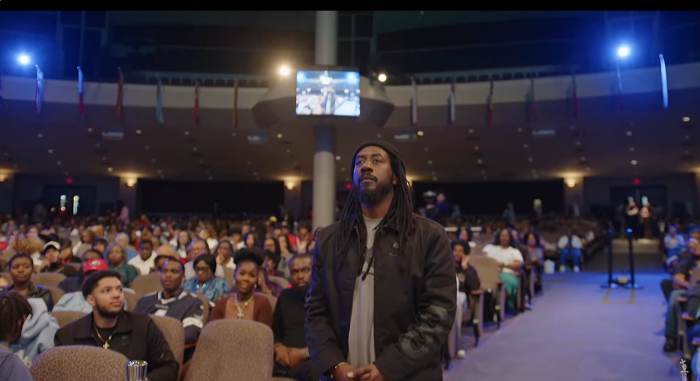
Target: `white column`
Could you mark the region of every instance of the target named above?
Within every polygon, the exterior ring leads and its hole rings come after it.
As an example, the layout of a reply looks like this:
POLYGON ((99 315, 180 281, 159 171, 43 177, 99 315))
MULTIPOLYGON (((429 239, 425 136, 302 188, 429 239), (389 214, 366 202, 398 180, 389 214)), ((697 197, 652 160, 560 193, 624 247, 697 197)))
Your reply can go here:
MULTIPOLYGON (((315 132, 315 146, 313 180, 313 201, 312 205, 313 215, 312 225, 314 229, 327 226, 335 222, 335 201, 336 189, 335 166, 335 126, 317 126, 315 132)), ((338 11, 316 11, 316 17, 315 64, 322 66, 333 66, 337 64, 337 33, 338 11)))

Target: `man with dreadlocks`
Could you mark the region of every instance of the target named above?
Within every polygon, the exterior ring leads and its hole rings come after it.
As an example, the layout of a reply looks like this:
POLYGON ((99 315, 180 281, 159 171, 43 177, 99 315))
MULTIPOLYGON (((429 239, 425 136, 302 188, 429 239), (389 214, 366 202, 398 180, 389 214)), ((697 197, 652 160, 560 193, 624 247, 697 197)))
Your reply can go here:
POLYGON ((340 381, 441 381, 440 352, 454 323, 456 304, 456 276, 448 239, 442 226, 412 213, 412 190, 407 180, 403 158, 396 148, 384 141, 368 141, 358 146, 352 159, 353 180, 354 186, 337 222, 319 231, 316 240, 311 284, 306 303, 307 313, 306 336, 310 356, 315 366, 325 377, 340 381))

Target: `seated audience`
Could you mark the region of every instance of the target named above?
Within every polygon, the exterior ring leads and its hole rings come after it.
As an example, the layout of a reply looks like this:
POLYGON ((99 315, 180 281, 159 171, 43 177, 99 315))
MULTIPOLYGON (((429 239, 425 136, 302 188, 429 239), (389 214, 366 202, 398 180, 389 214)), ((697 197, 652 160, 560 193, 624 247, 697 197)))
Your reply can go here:
POLYGON ((284 274, 278 271, 278 267, 282 258, 276 254, 272 251, 268 250, 263 250, 262 255, 264 260, 263 267, 268 275, 281 277, 289 279, 284 274))
POLYGON ((160 281, 163 291, 146 295, 141 298, 136 306, 135 311, 147 314, 172 317, 182 322, 185 330, 185 344, 190 344, 196 342, 203 326, 203 308, 202 301, 195 295, 182 289, 182 282, 184 282, 184 266, 175 258, 169 258, 165 263, 159 273, 160 281))
POLYGON ((138 253, 132 249, 129 245, 130 245, 130 242, 128 234, 121 232, 116 235, 115 242, 117 243, 124 248, 127 253, 128 262, 138 256, 138 253))
POLYGON ((671 292, 669 296, 666 316, 665 335, 666 339, 663 350, 667 352, 672 352, 678 349, 677 335, 678 333, 678 317, 677 299, 681 297, 685 297, 691 287, 689 283, 693 271, 700 263, 700 242, 691 238, 688 242, 688 247, 691 258, 685 260, 678 265, 672 279, 661 281, 670 281, 676 289, 671 292))
POLYGON ((0 345, 8 348, 22 360, 28 368, 38 355, 54 346, 53 339, 56 332, 59 328, 58 322, 53 318, 47 309, 46 304, 40 299, 27 299, 21 293, 9 291, 0 293, 0 316, 2 320, 0 327, 0 345))
MULTIPOLYGON (((81 289, 83 282, 83 272, 79 272, 77 276, 68 277, 60 282, 57 287, 66 293, 78 292, 82 290, 81 289)), ((89 249, 84 251, 82 255, 82 263, 92 260, 97 259, 101 260, 105 263, 103 259, 103 255, 95 250, 89 249)))
MULTIPOLYGON (((67 277, 71 277, 78 274, 78 270, 73 266, 63 261, 60 254, 70 248, 70 241, 66 240, 62 240, 62 242, 52 241, 45 244, 42 251, 43 260, 41 265, 36 270, 37 273, 56 273, 63 274, 67 277)), ((72 252, 70 251, 72 258, 72 252)))
POLYGON ((34 380, 27 366, 22 361, 22 360, 11 352, 0 348, 0 381, 34 381, 34 380))
POLYGON ((272 324, 272 308, 266 296, 254 293, 263 259, 255 249, 244 248, 238 251, 234 256, 236 267, 235 277, 236 289, 230 296, 218 300, 211 313, 210 321, 221 319, 243 319, 256 321, 271 326, 272 324))
POLYGON ((316 381, 320 380, 320 374, 315 368, 310 360, 306 342, 304 325, 306 314, 304 305, 306 293, 310 283, 312 263, 312 257, 308 254, 299 254, 292 257, 289 262, 292 288, 284 290, 278 299, 273 316, 272 326, 275 343, 275 359, 273 375, 279 377, 288 377, 300 381, 316 381))
MULTIPOLYGON (((212 305, 229 293, 230 287, 225 279, 215 276, 217 268, 216 259, 212 254, 201 254, 191 262, 194 264, 194 268, 196 272, 196 277, 184 280, 182 288, 186 291, 204 295, 209 300, 212 305)), ((202 243, 205 241, 197 241, 202 243)))
MULTIPOLYGON (((480 289, 480 280, 475 268, 469 265, 471 247, 467 241, 458 240, 451 243, 452 252, 455 263, 455 269, 458 281, 457 314, 456 319, 461 325, 464 304, 470 301, 472 291, 476 291, 480 289)), ((461 348, 457 353, 456 358, 465 358, 465 352, 461 348)))
POLYGON ((120 274, 121 278, 120 279, 125 287, 130 287, 132 282, 139 274, 135 267, 126 263, 127 257, 127 253, 121 246, 116 243, 109 245, 104 254, 104 260, 109 264, 109 269, 120 274))
MULTIPOLYGON (((669 225, 667 233, 664 238, 664 248, 666 252, 666 265, 670 268, 674 267, 674 264, 678 262, 681 258, 681 254, 685 251, 685 240, 683 235, 679 234, 675 225, 669 225)), ((669 295, 665 295, 667 299, 669 295)))
POLYGON ((580 262, 583 246, 581 239, 576 235, 574 234, 572 229, 568 227, 566 234, 560 237, 557 246, 560 251, 560 272, 566 272, 566 261, 568 256, 572 256, 573 266, 573 272, 580 272, 580 262))
MULTIPOLYGON (((185 276, 188 280, 196 277, 193 260, 204 254, 210 254, 209 246, 206 241, 199 239, 195 239, 189 245, 187 254, 189 261, 185 263, 185 276)), ((219 278, 224 278, 225 274, 222 266, 217 266, 215 276, 219 278)))
POLYGON ((14 291, 23 295, 27 298, 39 298, 43 300, 50 312, 53 308, 53 301, 51 293, 49 289, 34 284, 31 280, 34 267, 32 258, 28 255, 23 253, 16 253, 10 260, 8 264, 10 275, 14 283, 0 289, 0 292, 5 291, 14 291))
POLYGON ((99 271, 88 277, 83 286, 83 293, 87 301, 93 308, 93 312, 82 318, 59 329, 55 336, 55 346, 74 345, 97 346, 113 350, 122 354, 130 360, 139 360, 148 362, 148 370, 147 379, 153 381, 170 381, 177 380, 179 367, 165 338, 160 330, 149 316, 123 310, 124 302, 123 289, 120 274, 114 271, 99 271))
POLYGON ((156 255, 153 250, 153 243, 150 241, 142 241, 139 246, 139 255, 128 261, 128 264, 136 268, 140 275, 145 275, 150 274, 151 270, 155 268, 154 262, 156 255))
POLYGON ((505 290, 507 295, 507 306, 511 309, 515 309, 517 305, 517 293, 520 280, 516 274, 516 271, 520 271, 523 260, 521 252, 512 245, 513 239, 511 233, 508 229, 503 229, 496 235, 496 239, 493 244, 487 245, 484 249, 484 254, 496 260, 501 266, 500 280, 504 283, 505 290))
POLYGON ((54 307, 52 311, 74 311, 88 313, 92 313, 92 307, 86 300, 80 288, 84 285, 84 281, 93 273, 99 271, 106 271, 109 269, 107 263, 102 259, 93 259, 83 265, 83 276, 74 277, 79 280, 79 291, 74 291, 65 293, 54 307))
POLYGON ((218 244, 215 250, 216 260, 218 265, 223 267, 227 267, 235 270, 235 264, 232 256, 234 251, 234 247, 231 241, 225 240, 221 240, 218 244))

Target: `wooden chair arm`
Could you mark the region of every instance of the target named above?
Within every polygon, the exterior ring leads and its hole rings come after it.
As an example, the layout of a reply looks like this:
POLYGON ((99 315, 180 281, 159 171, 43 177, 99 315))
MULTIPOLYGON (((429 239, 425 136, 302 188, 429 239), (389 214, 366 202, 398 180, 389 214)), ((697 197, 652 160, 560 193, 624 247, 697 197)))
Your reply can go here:
POLYGON ((524 269, 528 270, 532 270, 533 266, 532 264, 526 264, 525 266, 524 264, 524 269))
POLYGON ((193 348, 195 348, 197 346, 197 342, 193 342, 195 343, 187 344, 185 345, 184 348, 186 350, 193 348))
POLYGON ((482 295, 486 292, 485 291, 480 289, 481 290, 477 290, 471 291, 471 295, 475 295, 474 296, 478 295, 482 295))
POLYGON ((675 300, 679 303, 687 303, 688 299, 687 297, 679 297, 675 300))
POLYGON ((691 316, 690 316, 688 312, 684 312, 681 317, 681 319, 684 321, 693 322, 696 320, 691 316))
POLYGON ((700 337, 697 337, 693 339, 692 343, 693 347, 700 347, 700 337))

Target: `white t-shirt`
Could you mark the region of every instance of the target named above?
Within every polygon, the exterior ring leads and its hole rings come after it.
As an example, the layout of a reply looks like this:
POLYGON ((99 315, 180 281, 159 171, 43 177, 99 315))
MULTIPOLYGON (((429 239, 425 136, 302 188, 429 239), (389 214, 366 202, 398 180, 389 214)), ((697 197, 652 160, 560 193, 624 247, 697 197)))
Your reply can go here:
MULTIPOLYGON (((505 248, 491 244, 489 244, 483 250, 487 256, 494 259, 498 262, 507 266, 510 265, 516 261, 523 262, 524 260, 521 252, 517 249, 510 247, 505 248)), ((515 273, 512 269, 505 267, 502 270, 502 272, 509 273, 515 273)))
POLYGON ((157 254, 152 254, 147 260, 143 260, 140 255, 138 255, 127 262, 128 264, 133 266, 139 270, 141 275, 146 275, 150 273, 150 272, 155 266, 154 262, 157 254))

